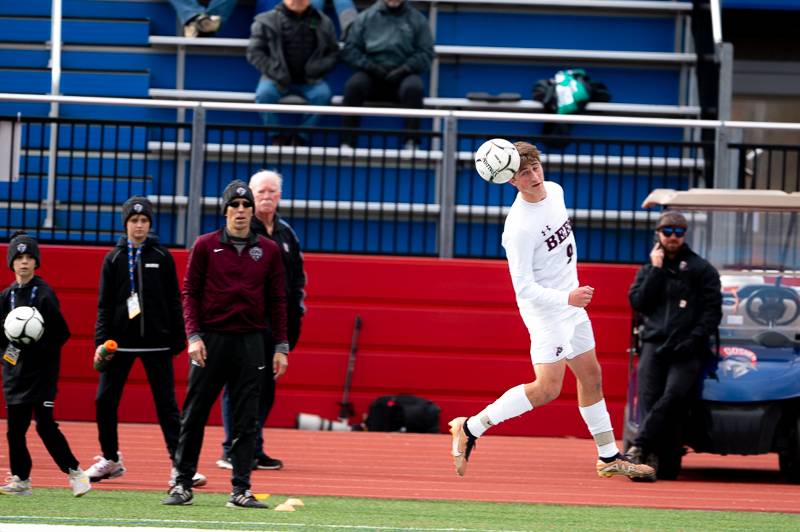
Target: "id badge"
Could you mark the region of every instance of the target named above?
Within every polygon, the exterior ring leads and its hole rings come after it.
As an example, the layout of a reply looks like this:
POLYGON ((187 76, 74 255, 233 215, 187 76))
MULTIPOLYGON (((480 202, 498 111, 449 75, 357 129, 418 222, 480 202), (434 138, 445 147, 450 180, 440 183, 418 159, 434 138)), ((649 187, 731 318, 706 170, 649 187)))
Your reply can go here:
POLYGON ((19 348, 11 344, 9 344, 3 356, 3 359, 12 365, 16 365, 21 352, 19 348))
POLYGON ((132 319, 139 315, 141 311, 138 296, 135 292, 128 297, 126 302, 128 311, 129 319, 132 319))

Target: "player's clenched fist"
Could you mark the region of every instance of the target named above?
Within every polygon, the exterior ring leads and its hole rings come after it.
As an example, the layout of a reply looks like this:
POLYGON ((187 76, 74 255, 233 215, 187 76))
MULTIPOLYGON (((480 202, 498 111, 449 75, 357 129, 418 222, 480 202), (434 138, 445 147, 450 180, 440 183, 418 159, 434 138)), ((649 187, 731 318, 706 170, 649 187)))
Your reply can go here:
POLYGON ((590 302, 593 296, 594 288, 590 286, 586 285, 577 288, 570 292, 568 300, 569 305, 582 308, 586 307, 590 302))

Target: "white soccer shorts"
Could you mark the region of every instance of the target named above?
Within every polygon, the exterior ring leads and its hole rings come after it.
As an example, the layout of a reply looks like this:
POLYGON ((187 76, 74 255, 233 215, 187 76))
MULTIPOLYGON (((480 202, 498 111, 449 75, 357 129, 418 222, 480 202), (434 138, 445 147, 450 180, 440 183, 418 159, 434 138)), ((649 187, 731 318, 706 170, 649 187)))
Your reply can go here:
POLYGON ((595 340, 591 323, 587 316, 585 320, 560 322, 552 330, 542 329, 531 334, 531 359, 533 364, 555 363, 561 360, 569 360, 595 348, 595 340))

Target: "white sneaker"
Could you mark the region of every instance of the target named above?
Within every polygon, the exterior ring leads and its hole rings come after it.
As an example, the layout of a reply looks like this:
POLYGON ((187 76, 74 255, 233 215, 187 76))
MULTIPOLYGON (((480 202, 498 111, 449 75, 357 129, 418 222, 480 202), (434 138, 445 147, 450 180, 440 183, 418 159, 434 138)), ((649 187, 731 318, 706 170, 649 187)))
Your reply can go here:
MULTIPOLYGON (((193 487, 201 487, 207 485, 207 477, 197 471, 193 477, 193 487)), ((172 466, 170 479, 168 483, 169 489, 173 488, 176 484, 176 480, 178 475, 178 470, 172 466)))
POLYGON ((126 472, 126 468, 124 467, 121 453, 118 453, 118 461, 107 460, 102 456, 96 456, 93 458, 97 461, 85 472, 91 482, 97 482, 108 479, 116 478, 121 476, 126 472))
POLYGON ((79 468, 75 470, 70 469, 68 476, 69 482, 71 486, 74 497, 80 497, 91 490, 91 485, 90 480, 86 473, 81 469, 79 468))
POLYGON ((28 496, 32 494, 31 483, 30 479, 22 480, 16 475, 6 478, 6 484, 0 487, 0 494, 9 495, 15 495, 28 496))
POLYGON ((232 464, 228 456, 222 456, 221 458, 216 461, 217 468, 218 467, 222 469, 232 470, 233 468, 232 464))

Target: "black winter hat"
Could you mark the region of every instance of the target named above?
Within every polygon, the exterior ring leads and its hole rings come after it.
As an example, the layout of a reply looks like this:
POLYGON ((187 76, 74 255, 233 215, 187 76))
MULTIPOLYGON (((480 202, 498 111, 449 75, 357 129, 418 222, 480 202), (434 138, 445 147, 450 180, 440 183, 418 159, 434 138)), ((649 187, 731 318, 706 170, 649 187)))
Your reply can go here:
POLYGON ((19 256, 26 253, 32 256, 36 262, 36 268, 40 267, 40 255, 38 243, 35 238, 23 232, 18 232, 13 235, 8 248, 7 256, 9 268, 13 271, 13 261, 19 256))
POLYGON ((126 226, 128 219, 132 216, 142 214, 146 216, 152 225, 153 221, 153 207, 150 201, 145 196, 133 196, 126 200, 122 207, 122 219, 123 227, 126 226))
POLYGON ((247 183, 241 180, 232 180, 226 187, 223 192, 222 201, 222 214, 225 215, 227 207, 234 201, 238 199, 244 199, 250 202, 252 208, 254 205, 254 197, 247 183))

